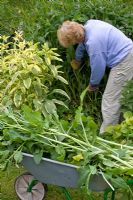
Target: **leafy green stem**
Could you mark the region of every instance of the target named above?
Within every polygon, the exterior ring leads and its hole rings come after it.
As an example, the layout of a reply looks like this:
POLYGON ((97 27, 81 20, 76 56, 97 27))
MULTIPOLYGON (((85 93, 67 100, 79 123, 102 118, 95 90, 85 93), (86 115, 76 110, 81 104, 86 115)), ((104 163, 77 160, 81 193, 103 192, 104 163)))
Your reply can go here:
POLYGON ((124 148, 132 149, 133 151, 133 147, 131 146, 124 145, 110 141, 104 139, 99 137, 97 137, 97 140, 102 141, 109 144, 121 147, 121 149, 124 148))
POLYGON ((85 150, 86 152, 86 150, 79 148, 75 146, 70 145, 66 143, 61 142, 57 140, 51 139, 53 138, 48 138, 44 136, 38 134, 39 137, 49 140, 55 143, 60 144, 64 146, 66 146, 76 150, 84 152, 85 150))

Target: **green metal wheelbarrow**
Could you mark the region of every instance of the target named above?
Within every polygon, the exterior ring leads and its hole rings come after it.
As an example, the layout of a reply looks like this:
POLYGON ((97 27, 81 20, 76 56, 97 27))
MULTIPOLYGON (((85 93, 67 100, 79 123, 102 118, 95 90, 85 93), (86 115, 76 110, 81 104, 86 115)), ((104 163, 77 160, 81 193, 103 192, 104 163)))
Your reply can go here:
MULTIPOLYGON (((25 168, 26 168, 28 172, 23 174, 18 177, 17 178, 15 182, 15 187, 16 193, 21 200, 41 200, 45 197, 47 190, 47 184, 51 184, 53 185, 60 186, 63 190, 66 200, 72 200, 72 199, 66 188, 77 188, 80 176, 78 170, 78 166, 73 165, 64 163, 49 159, 45 158, 41 160, 40 164, 36 164, 33 158, 33 155, 29 154, 23 153, 23 159, 22 163, 25 168)), ((88 187, 93 191, 96 192, 100 192, 104 191, 104 200, 108 200, 108 195, 111 191, 112 192, 111 196, 111 200, 114 200, 115 196, 115 192, 111 190, 108 184, 107 183, 99 173, 99 175, 95 175, 91 177, 90 183, 88 187)))

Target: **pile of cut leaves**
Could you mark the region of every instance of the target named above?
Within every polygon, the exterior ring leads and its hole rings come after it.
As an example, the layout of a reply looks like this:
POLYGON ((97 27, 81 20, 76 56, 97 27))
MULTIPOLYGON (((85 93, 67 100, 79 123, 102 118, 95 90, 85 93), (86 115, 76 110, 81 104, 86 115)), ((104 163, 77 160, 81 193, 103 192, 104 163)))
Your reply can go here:
POLYGON ((127 179, 133 178, 133 146, 132 142, 133 134, 133 117, 132 113, 125 114, 125 119, 119 128, 119 131, 124 131, 125 135, 123 136, 119 136, 119 143, 115 142, 115 132, 113 127, 107 135, 107 138, 111 136, 114 140, 110 140, 97 136, 98 129, 96 124, 93 119, 82 112, 83 100, 86 90, 81 95, 81 104, 76 111, 75 118, 71 121, 64 120, 59 118, 56 111, 56 108, 53 109, 52 105, 48 108, 49 115, 45 119, 39 111, 34 111, 26 105, 23 105, 21 112, 12 110, 11 107, 6 107, 0 111, 0 165, 0 169, 6 169, 10 164, 15 162, 16 165, 22 161, 23 157, 22 151, 33 154, 35 162, 39 164, 43 156, 66 163, 71 163, 80 166, 81 178, 81 186, 85 187, 89 194, 88 185, 91 175, 100 173, 105 181, 109 184, 112 189, 120 187, 130 191, 132 196, 133 195, 127 183, 127 179))

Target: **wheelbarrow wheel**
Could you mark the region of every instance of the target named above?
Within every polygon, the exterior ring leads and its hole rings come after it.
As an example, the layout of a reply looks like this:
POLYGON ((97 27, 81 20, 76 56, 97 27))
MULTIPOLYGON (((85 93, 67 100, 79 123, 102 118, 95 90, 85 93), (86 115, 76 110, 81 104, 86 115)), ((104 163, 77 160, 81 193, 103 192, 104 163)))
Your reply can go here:
POLYGON ((42 200, 46 194, 47 188, 47 186, 38 181, 34 178, 34 176, 29 173, 25 173, 16 178, 15 185, 14 185, 17 196, 22 200, 42 200))

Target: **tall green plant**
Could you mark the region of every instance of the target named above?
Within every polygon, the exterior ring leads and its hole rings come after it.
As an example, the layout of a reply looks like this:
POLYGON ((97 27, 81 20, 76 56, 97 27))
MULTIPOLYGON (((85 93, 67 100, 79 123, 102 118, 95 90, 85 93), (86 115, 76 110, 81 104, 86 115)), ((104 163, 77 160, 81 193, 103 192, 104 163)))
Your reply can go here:
POLYGON ((11 105, 17 107, 15 108, 20 109, 21 105, 25 104, 29 105, 33 109, 42 111, 44 115, 46 110, 47 112, 49 107, 54 110, 56 108, 54 103, 65 105, 64 103, 54 98, 52 94, 56 93, 60 94, 69 98, 67 94, 61 89, 57 89, 51 90, 51 86, 54 80, 58 80, 66 84, 68 82, 61 76, 60 65, 55 63, 62 61, 58 54, 55 52, 55 48, 49 48, 47 43, 42 44, 44 45, 39 45, 39 43, 33 43, 32 41, 28 41, 24 40, 21 32, 15 32, 15 37, 13 37, 12 41, 9 41, 9 38, 5 36, 1 36, 0 41, 0 52, 1 56, 0 63, 0 100, 1 104, 7 106, 11 105))

